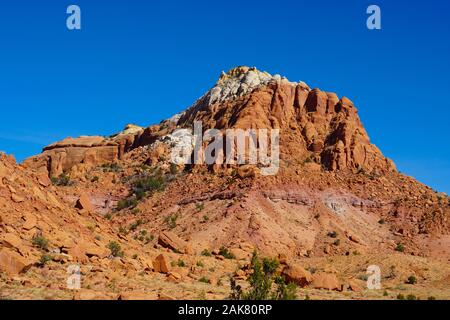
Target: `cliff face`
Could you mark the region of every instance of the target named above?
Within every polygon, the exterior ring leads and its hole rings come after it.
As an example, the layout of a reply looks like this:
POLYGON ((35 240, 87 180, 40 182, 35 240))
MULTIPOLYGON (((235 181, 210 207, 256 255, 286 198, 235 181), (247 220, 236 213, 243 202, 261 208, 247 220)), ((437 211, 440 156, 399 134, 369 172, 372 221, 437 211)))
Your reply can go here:
POLYGON ((193 106, 187 110, 181 118, 178 124, 183 127, 192 125, 194 121, 201 121, 206 128, 227 129, 231 128, 250 129, 280 129, 281 151, 285 158, 311 157, 315 161, 332 171, 348 169, 369 171, 378 170, 390 171, 395 170, 395 165, 389 160, 384 157, 377 147, 372 144, 358 116, 357 110, 353 103, 346 97, 339 99, 335 93, 324 92, 319 89, 310 89, 304 82, 296 83, 290 82, 286 79, 279 76, 271 76, 253 68, 239 67, 224 74, 215 86, 193 106))
POLYGON ((330 171, 342 170, 389 171, 395 170, 395 165, 388 159, 372 144, 358 116, 357 109, 349 99, 343 96, 340 100, 336 94, 315 89, 311 90, 304 82, 290 82, 278 75, 272 76, 255 68, 238 67, 222 74, 214 87, 210 90, 191 107, 177 116, 164 122, 159 126, 152 126, 145 129, 135 126, 129 126, 122 132, 110 138, 92 137, 69 138, 46 147, 42 154, 25 161, 23 165, 34 168, 38 168, 52 176, 56 176, 71 169, 79 164, 94 165, 120 160, 126 152, 141 146, 148 145, 169 134, 178 127, 192 128, 194 121, 201 121, 204 130, 213 128, 223 130, 235 128, 244 129, 280 129, 281 151, 283 159, 296 158, 308 159, 322 165, 330 171))

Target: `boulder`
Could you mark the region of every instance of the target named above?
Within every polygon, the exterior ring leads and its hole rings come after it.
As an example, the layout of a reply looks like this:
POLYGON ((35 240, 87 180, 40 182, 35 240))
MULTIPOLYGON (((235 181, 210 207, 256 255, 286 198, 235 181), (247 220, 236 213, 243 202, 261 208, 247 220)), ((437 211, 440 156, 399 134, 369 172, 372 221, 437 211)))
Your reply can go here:
POLYGON ((88 196, 84 193, 83 192, 77 201, 75 206, 77 209, 84 210, 88 212, 93 212, 94 210, 93 206, 88 196))
POLYGON ((172 232, 168 231, 165 231, 160 233, 158 240, 158 244, 166 248, 168 248, 177 252, 184 253, 186 248, 186 242, 180 238, 172 232))
POLYGON ((285 280, 288 284, 292 282, 296 284, 301 287, 304 287, 311 283, 312 279, 313 279, 310 273, 302 267, 296 264, 288 264, 282 271, 281 275, 285 280))
POLYGON ((0 252, 0 270, 6 273, 11 276, 17 275, 21 273, 25 272, 31 267, 33 263, 29 261, 17 253, 9 249, 4 248, 0 252))
POLYGON ((334 290, 338 291, 341 290, 341 285, 339 281, 335 275, 333 274, 325 273, 321 272, 323 273, 317 273, 313 275, 313 279, 311 285, 313 288, 318 289, 334 290))
POLYGON ((161 273, 165 273, 165 274, 169 273, 169 268, 165 257, 163 254, 159 254, 161 255, 157 256, 153 263, 153 268, 155 272, 161 273))

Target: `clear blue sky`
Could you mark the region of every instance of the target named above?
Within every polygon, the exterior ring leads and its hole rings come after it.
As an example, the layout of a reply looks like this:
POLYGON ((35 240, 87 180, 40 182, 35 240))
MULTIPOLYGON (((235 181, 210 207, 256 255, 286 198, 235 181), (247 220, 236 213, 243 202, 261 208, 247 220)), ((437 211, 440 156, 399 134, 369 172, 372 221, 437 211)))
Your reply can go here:
POLYGON ((88 0, 30 1, 3 1, 0 10, 0 103, 2 120, 0 127, 0 149, 13 154, 20 160, 39 152, 43 146, 65 137, 92 134, 108 135, 118 131, 127 123, 150 125, 186 108, 214 84, 221 71, 239 65, 248 65, 286 76, 293 81, 303 80, 311 86, 348 96, 355 102, 372 141, 406 173, 440 191, 450 193, 450 89, 450 1, 362 0, 330 1, 319 0, 313 1, 255 1, 198 1, 88 0), (82 31, 70 31, 65 27, 66 9, 69 4, 78 4, 82 11, 82 31), (366 27, 366 7, 376 3, 382 8, 382 31, 369 31, 366 27))

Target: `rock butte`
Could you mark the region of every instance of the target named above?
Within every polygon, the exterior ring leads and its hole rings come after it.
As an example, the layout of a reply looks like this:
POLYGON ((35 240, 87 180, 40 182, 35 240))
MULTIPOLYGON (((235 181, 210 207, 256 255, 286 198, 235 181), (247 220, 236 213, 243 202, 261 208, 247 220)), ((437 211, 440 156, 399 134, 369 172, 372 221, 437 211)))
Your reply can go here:
POLYGON ((287 281, 309 289, 312 298, 327 298, 330 291, 337 297, 344 291, 355 298, 368 298, 363 285, 358 279, 368 263, 378 265, 387 273, 383 285, 395 288, 414 274, 422 285, 414 288, 424 298, 431 294, 447 299, 450 276, 450 210, 448 197, 398 172, 393 164, 370 141, 352 101, 332 93, 310 88, 303 82, 295 82, 247 67, 237 67, 221 75, 216 84, 188 109, 156 125, 145 128, 133 125, 110 137, 95 136, 64 139, 44 148, 43 152, 18 165, 11 156, 0 154, 0 297, 19 298, 34 297, 33 288, 41 288, 41 298, 82 299, 196 299, 205 291, 208 299, 223 299, 229 294, 228 275, 232 274, 243 286, 249 273, 249 261, 255 248, 262 256, 280 257, 280 272, 287 281), (171 148, 184 137, 173 133, 176 128, 190 130, 194 121, 202 121, 204 129, 258 128, 280 128, 280 170, 276 176, 261 177, 258 166, 174 166, 170 164, 171 148), (79 264, 84 277, 82 290, 76 293, 66 289, 67 266, 70 262, 79 264), (136 186, 140 179, 151 176, 160 178, 164 187, 153 184, 144 194, 136 186), (50 179, 65 173, 70 180, 67 186, 53 186, 50 179), (51 260, 42 266, 42 255, 49 255, 51 260))

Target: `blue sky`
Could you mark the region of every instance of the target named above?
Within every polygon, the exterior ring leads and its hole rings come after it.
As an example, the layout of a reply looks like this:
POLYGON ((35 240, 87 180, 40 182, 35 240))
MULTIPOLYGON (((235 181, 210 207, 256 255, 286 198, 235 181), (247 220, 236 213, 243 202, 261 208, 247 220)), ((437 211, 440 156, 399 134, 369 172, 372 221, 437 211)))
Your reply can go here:
POLYGON ((0 105, 2 117, 0 128, 0 150, 13 154, 20 160, 39 152, 43 146, 65 137, 92 134, 108 135, 118 131, 128 122, 145 126, 158 122, 186 108, 214 84, 221 71, 240 65, 251 65, 274 74, 279 73, 293 81, 304 80, 308 85, 350 97, 359 108, 361 118, 372 140, 386 155, 394 160, 400 171, 410 175, 440 191, 450 193, 450 144, 449 140, 450 94, 450 1, 383 1, 379 0, 315 1, 255 1, 169 1, 115 0, 27 1, 15 0, 2 3, 0 13, 0 105), (380 5, 382 12, 382 31, 371 31, 366 28, 366 8, 371 4, 380 5), (71 4, 79 5, 82 11, 82 31, 69 31, 66 27, 66 8, 71 4))

